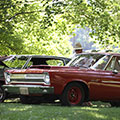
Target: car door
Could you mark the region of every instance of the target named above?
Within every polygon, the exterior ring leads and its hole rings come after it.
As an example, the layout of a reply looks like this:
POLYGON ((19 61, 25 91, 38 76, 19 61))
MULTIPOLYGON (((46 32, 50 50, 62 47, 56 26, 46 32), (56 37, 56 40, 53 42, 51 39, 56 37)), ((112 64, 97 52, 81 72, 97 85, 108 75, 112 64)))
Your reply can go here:
POLYGON ((101 84, 100 86, 101 88, 101 95, 104 95, 100 97, 102 98, 100 99, 105 100, 113 100, 117 99, 115 100, 120 100, 120 57, 118 56, 114 56, 106 67, 104 71, 100 73, 101 75, 101 82, 100 80, 101 84))
POLYGON ((112 77, 113 73, 111 71, 97 70, 94 72, 94 76, 96 76, 90 80, 92 81, 89 83, 90 89, 90 99, 93 100, 105 100, 112 95, 111 94, 110 92, 112 87, 112 86, 109 85, 111 84, 107 84, 114 79, 112 77))
POLYGON ((92 78, 89 83, 90 89, 89 88, 90 94, 90 99, 93 100, 100 100, 104 98, 104 96, 106 96, 104 93, 104 88, 102 84, 102 80, 105 79, 110 80, 111 78, 111 72, 106 72, 104 69, 106 65, 107 65, 110 60, 111 62, 111 56, 107 55, 105 55, 101 58, 91 67, 90 68, 94 70, 94 73, 91 73, 93 74, 91 75, 96 77, 92 77, 92 78))

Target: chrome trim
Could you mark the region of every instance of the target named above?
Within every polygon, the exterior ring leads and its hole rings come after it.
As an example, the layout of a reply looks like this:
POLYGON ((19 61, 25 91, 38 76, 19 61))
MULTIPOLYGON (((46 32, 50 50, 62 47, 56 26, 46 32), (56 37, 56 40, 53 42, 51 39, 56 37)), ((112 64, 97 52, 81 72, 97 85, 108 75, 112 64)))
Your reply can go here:
POLYGON ((34 95, 41 94, 53 94, 54 92, 54 87, 53 86, 49 86, 35 85, 12 85, 8 84, 10 85, 3 85, 4 90, 9 93, 19 94, 23 95, 36 94, 34 95))
POLYGON ((11 74, 10 77, 10 79, 44 79, 45 78, 45 74, 11 74), (35 77, 35 75, 36 75, 36 76, 35 77))
POLYGON ((115 83, 120 84, 120 82, 118 81, 101 81, 104 83, 115 83))
MULTIPOLYGON (((37 88, 41 87, 39 88, 51 88, 49 87, 51 86, 47 86, 37 85, 3 85, 4 87, 8 86, 6 87, 26 87, 24 88, 28 87, 29 88, 30 87, 37 88)), ((54 88, 54 87, 50 87, 52 88, 54 88)))
POLYGON ((36 84, 40 83, 38 84, 43 84, 50 85, 45 83, 46 82, 32 82, 20 81, 13 81, 9 83, 29 83, 33 84, 36 83, 34 84, 38 83, 36 84))
POLYGON ((97 79, 95 80, 91 80, 91 82, 99 82, 101 80, 97 79))
MULTIPOLYGON (((35 73, 37 74, 30 74, 32 73, 28 74, 23 74, 25 73, 21 74, 10 74, 10 82, 9 82, 6 80, 7 85, 9 83, 31 83, 35 84, 33 83, 37 84, 35 83, 40 84, 38 83, 43 84, 50 85, 50 80, 49 73, 45 72, 41 74, 35 73)), ((7 74, 6 72, 5 75, 6 79, 8 75, 7 74)))

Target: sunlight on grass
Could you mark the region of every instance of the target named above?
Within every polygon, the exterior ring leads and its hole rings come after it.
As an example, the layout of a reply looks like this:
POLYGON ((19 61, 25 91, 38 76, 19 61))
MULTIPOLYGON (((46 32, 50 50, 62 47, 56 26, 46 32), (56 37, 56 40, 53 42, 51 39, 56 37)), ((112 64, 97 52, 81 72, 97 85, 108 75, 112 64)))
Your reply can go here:
POLYGON ((99 109, 98 108, 88 107, 81 107, 82 110, 87 110, 94 111, 98 111, 99 109))
POLYGON ((10 102, 15 103, 16 102, 17 104, 20 100, 20 98, 14 98, 12 99, 13 98, 4 100, 4 104, 5 102, 10 103, 10 102))
POLYGON ((104 119, 108 118, 104 115, 99 114, 94 112, 94 113, 91 112, 90 114, 97 118, 104 119))
POLYGON ((101 103, 95 104, 98 106, 94 107, 90 107, 86 106, 82 107, 78 106, 79 107, 68 107, 62 106, 59 104, 38 104, 34 105, 28 104, 30 105, 18 103, 14 102, 16 103, 1 103, 0 106, 0 120, 97 120, 120 120, 120 115, 119 117, 120 109, 120 108, 112 107, 108 107, 105 103, 104 107, 102 107, 100 106, 104 104, 103 103, 99 104, 101 103))
POLYGON ((31 106, 23 106, 25 107, 17 108, 19 107, 15 108, 10 108, 7 110, 14 111, 24 111, 29 109, 33 107, 31 106))

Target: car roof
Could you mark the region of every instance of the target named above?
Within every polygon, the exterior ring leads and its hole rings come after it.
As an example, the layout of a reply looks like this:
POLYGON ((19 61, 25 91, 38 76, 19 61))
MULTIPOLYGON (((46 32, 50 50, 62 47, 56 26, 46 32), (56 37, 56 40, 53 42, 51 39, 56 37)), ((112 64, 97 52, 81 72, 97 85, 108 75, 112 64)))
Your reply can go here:
POLYGON ((37 58, 50 59, 70 59, 70 58, 58 56, 54 56, 44 55, 14 55, 17 57, 23 57, 21 56, 25 57, 23 56, 30 58, 28 57, 37 58))
POLYGON ((89 54, 93 55, 91 54, 96 55, 94 54, 99 55, 97 54, 106 55, 111 55, 116 56, 120 56, 120 53, 107 52, 89 52, 85 53, 81 53, 77 55, 88 54, 89 54))

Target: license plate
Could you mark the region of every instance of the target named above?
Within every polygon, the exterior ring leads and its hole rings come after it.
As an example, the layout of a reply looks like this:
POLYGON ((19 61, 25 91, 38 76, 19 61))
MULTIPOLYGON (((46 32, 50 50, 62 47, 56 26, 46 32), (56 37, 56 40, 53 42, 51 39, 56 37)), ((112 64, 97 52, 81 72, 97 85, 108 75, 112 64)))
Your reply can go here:
POLYGON ((20 94, 24 95, 28 95, 29 93, 28 88, 20 88, 20 94))

